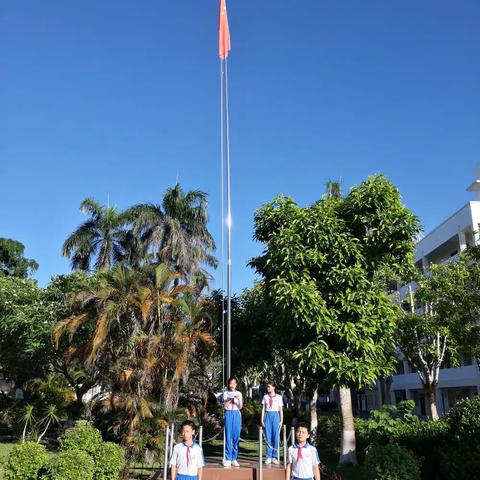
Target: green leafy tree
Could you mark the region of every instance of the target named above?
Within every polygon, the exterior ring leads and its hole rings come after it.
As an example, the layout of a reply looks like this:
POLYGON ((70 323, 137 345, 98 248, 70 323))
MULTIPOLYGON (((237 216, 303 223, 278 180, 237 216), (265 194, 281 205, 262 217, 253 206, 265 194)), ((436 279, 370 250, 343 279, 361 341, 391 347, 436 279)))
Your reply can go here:
POLYGON ((0 275, 13 276, 23 278, 27 278, 33 274, 38 268, 38 263, 34 260, 23 257, 25 248, 21 242, 5 238, 0 238, 0 275))
POLYGON ((458 261, 442 266, 431 265, 429 275, 418 278, 416 291, 409 285, 404 303, 405 311, 400 315, 397 331, 397 341, 403 353, 418 373, 428 402, 431 418, 437 421, 439 417, 436 402, 436 391, 440 378, 441 367, 447 357, 453 365, 459 365, 463 354, 478 355, 480 347, 480 326, 478 322, 480 315, 480 248, 474 247, 461 255, 458 261))
POLYGON ((131 259, 134 241, 126 229, 129 219, 128 215, 118 211, 115 206, 109 207, 102 206, 95 199, 87 198, 81 203, 80 212, 89 215, 88 219, 75 230, 63 243, 62 254, 66 257, 71 257, 72 269, 86 271, 108 269, 118 262, 124 261, 127 256, 131 259))
POLYGON ((385 269, 400 272, 413 264, 414 238, 419 230, 418 220, 402 203, 398 189, 382 176, 372 176, 342 199, 327 196, 311 207, 301 208, 290 198, 279 197, 259 209, 255 216, 255 238, 266 246, 262 255, 252 261, 258 272, 262 274, 277 306, 286 312, 277 326, 277 330, 298 331, 295 355, 300 365, 309 366, 313 375, 326 375, 328 380, 339 388, 343 428, 340 463, 356 463, 355 434, 352 412, 350 386, 361 387, 372 385, 377 378, 391 374, 395 365, 390 353, 394 350, 394 333, 397 308, 386 291, 383 276, 385 269))
POLYGON ((87 371, 82 364, 72 356, 89 332, 88 327, 79 330, 73 335, 55 346, 51 338, 54 326, 62 319, 74 313, 75 309, 69 302, 69 296, 79 291, 92 287, 96 281, 96 277, 90 277, 81 272, 76 272, 69 275, 54 277, 48 286, 44 289, 38 287, 34 281, 11 277, 0 277, 0 362, 17 386, 22 387, 33 380, 41 379, 45 382, 55 373, 62 376, 76 395, 76 404, 72 414, 77 417, 83 408, 83 397, 98 381, 101 371, 93 369, 87 371))

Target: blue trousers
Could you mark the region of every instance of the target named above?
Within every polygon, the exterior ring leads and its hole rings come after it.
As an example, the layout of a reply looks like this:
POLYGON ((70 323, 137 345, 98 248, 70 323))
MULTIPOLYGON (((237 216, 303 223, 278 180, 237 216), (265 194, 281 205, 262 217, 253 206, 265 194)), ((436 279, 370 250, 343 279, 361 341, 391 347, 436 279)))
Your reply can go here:
POLYGON ((237 460, 238 456, 239 445, 241 428, 241 412, 238 410, 225 410, 224 415, 225 437, 225 458, 230 461, 237 460))
POLYGON ((265 425, 265 434, 267 442, 267 458, 274 458, 278 457, 279 439, 279 434, 280 412, 266 412, 264 421, 265 425))
POLYGON ((180 474, 177 473, 176 478, 176 480, 197 480, 198 478, 198 476, 192 476, 180 474))

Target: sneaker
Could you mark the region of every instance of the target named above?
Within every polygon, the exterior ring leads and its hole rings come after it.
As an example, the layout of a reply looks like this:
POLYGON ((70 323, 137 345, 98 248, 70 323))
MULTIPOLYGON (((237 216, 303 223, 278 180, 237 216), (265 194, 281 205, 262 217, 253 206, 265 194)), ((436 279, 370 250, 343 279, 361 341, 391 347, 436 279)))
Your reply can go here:
POLYGON ((232 463, 230 460, 226 460, 223 462, 223 466, 226 468, 227 468, 231 467, 232 463))
POLYGON ((236 467, 240 467, 240 465, 237 460, 233 460, 231 464, 232 464, 232 466, 236 467))
POLYGON ((278 465, 279 463, 278 459, 277 458, 273 458, 272 461, 273 464, 278 465))
POLYGON ((272 463, 272 459, 271 458, 267 458, 265 462, 265 464, 269 465, 270 464, 272 463))

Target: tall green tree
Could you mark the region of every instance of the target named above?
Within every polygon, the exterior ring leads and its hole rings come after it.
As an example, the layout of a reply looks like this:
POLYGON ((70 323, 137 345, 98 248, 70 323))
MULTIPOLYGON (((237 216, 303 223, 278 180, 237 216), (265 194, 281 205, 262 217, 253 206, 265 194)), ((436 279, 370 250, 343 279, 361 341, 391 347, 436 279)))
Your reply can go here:
POLYGON ((74 302, 78 307, 78 311, 58 323, 52 335, 57 345, 62 339, 76 333, 78 329, 90 326, 90 334, 73 355, 82 360, 86 369, 102 370, 102 388, 111 393, 103 403, 105 409, 116 413, 123 441, 133 452, 137 429, 144 423, 155 417, 159 411, 174 411, 178 403, 178 393, 181 382, 187 380, 193 362, 198 363, 200 354, 208 356, 213 349, 213 340, 208 331, 208 314, 194 288, 183 282, 176 282, 181 274, 172 271, 164 263, 154 267, 148 266, 134 271, 117 264, 112 270, 101 272, 99 286, 78 293, 74 302))
POLYGON ((62 250, 62 255, 71 259, 72 269, 87 271, 109 269, 116 263, 132 257, 135 243, 135 239, 128 235, 126 227, 129 220, 128 215, 118 211, 115 206, 109 207, 102 206, 95 199, 87 198, 80 204, 80 211, 90 217, 83 223, 65 240, 62 250))
POLYGON ((448 359, 453 365, 459 365, 463 354, 477 356, 480 352, 480 326, 478 322, 480 315, 480 247, 473 247, 462 254, 457 261, 441 266, 431 265, 429 275, 418 277, 415 290, 409 285, 404 303, 404 309, 399 318, 396 339, 403 353, 417 371, 421 381, 429 407, 431 419, 435 420, 439 418, 436 401, 436 389, 439 383, 442 364, 448 359))
POLYGON ((399 272, 413 264, 414 238, 420 228, 417 218, 402 204, 398 189, 382 176, 372 176, 342 199, 330 194, 311 207, 301 208, 290 198, 279 197, 259 209, 255 216, 255 238, 266 246, 262 255, 251 262, 263 277, 277 306, 287 312, 275 328, 298 331, 295 355, 300 365, 309 366, 312 375, 326 375, 328 380, 339 388, 343 429, 340 463, 356 463, 355 434, 351 404, 350 387, 364 387, 373 384, 377 378, 390 374, 395 367, 390 354, 394 348, 394 335, 397 310, 381 281, 384 269, 399 272))
POLYGON ((25 247, 21 242, 6 238, 0 238, 0 275, 13 276, 21 278, 27 278, 33 274, 38 268, 38 263, 34 260, 26 258, 24 254, 25 247))
POLYGON ((167 189, 161 205, 151 204, 142 204, 136 205, 127 210, 127 215, 133 219, 133 231, 142 241, 154 261, 164 263, 185 276, 198 275, 209 278, 204 266, 217 267, 217 261, 213 255, 215 248, 215 243, 208 229, 207 194, 199 190, 184 192, 180 184, 176 184, 174 188, 167 189))
POLYGON ((69 339, 64 339, 58 346, 54 346, 51 336, 57 322, 76 311, 69 301, 69 296, 79 291, 93 287, 96 281, 95 277, 88 277, 82 272, 76 272, 69 275, 54 277, 46 288, 40 288, 34 281, 10 277, 0 277, 0 363, 9 373, 16 386, 22 387, 29 381, 40 378, 47 378, 52 372, 62 376, 75 394, 76 400, 72 413, 75 417, 81 413, 84 395, 97 383, 100 373, 97 369, 85 370, 80 362, 70 358, 72 353, 82 342, 83 337, 88 334, 88 328, 79 331, 69 339))

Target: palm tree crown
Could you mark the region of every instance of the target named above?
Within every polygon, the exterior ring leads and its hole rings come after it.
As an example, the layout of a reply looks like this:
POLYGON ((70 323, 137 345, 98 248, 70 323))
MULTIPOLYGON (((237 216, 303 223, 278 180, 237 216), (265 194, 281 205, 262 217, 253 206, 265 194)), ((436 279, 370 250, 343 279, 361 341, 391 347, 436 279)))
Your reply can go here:
POLYGON ((81 204, 80 209, 82 213, 89 215, 89 218, 70 235, 63 244, 62 253, 65 257, 71 257, 72 269, 86 271, 107 269, 112 267, 114 263, 123 260, 128 250, 128 242, 127 233, 124 228, 128 222, 128 216, 124 213, 118 212, 115 206, 109 207, 101 206, 95 199, 87 198, 81 204))
POLYGON ((140 204, 129 209, 126 213, 132 220, 134 226, 133 230, 141 239, 155 261, 169 264, 172 268, 186 276, 199 274, 209 277, 202 267, 204 264, 213 267, 217 267, 217 261, 212 253, 215 249, 215 243, 207 227, 208 220, 207 209, 207 194, 199 190, 190 191, 185 194, 180 185, 176 184, 174 188, 167 189, 161 205, 151 204, 140 204))

